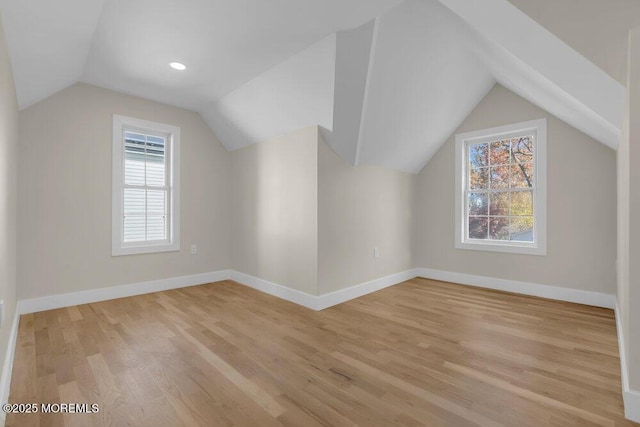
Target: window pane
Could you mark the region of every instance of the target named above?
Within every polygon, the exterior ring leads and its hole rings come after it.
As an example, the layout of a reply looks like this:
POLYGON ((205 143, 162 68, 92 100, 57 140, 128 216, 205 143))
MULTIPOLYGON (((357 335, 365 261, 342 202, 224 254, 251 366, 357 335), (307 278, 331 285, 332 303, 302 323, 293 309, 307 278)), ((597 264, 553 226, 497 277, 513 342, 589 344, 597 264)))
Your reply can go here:
POLYGON ((468 193, 468 216, 488 215, 488 195, 485 193, 468 193))
POLYGON ((488 176, 489 168, 480 168, 478 169, 472 169, 469 175, 469 189, 488 189, 488 176))
POLYGON ((513 164, 511 167, 511 188, 529 188, 533 187, 534 178, 533 167, 533 163, 521 163, 519 164, 513 164))
POLYGON ((485 217, 469 217, 468 226, 469 239, 488 239, 488 219, 485 217))
POLYGON ((511 211, 510 215, 515 216, 533 216, 533 195, 532 191, 516 191, 511 193, 511 211))
POLYGON ((146 225, 145 216, 145 190, 141 189, 124 189, 124 242, 143 241, 145 240, 145 229, 146 225))
POLYGON ((158 240, 166 240, 166 218, 164 215, 160 216, 153 215, 149 215, 147 219, 147 241, 158 240))
POLYGON ((491 189, 509 189, 509 184, 510 166, 500 166, 498 167, 492 167, 490 173, 491 185, 491 189))
POLYGON ((145 175, 145 164, 144 141, 134 138, 141 135, 125 132, 125 183, 131 185, 144 185, 145 175))
POLYGON ((125 139, 142 143, 146 142, 145 141, 145 136, 141 134, 132 132, 125 132, 125 139))
POLYGON ((151 135, 147 135, 147 140, 148 144, 153 145, 164 146, 165 144, 165 138, 163 137, 155 136, 151 135))
POLYGON ((166 138, 149 135, 145 135, 132 132, 125 132, 125 183, 131 185, 166 186, 166 180, 165 173, 166 167, 166 158, 165 154, 166 138))
POLYGON ((148 215, 156 215, 161 216, 166 214, 166 190, 147 190, 147 211, 148 215))
POLYGON ((491 142, 490 147, 490 165, 508 165, 510 162, 510 140, 503 140, 501 141, 497 141, 491 142))
MULTIPOLYGON (((462 211, 465 216, 466 236, 462 239, 463 247, 465 240, 481 240, 488 245, 509 246, 509 241, 534 243, 534 207, 534 198, 539 171, 536 170, 536 158, 537 143, 534 130, 519 131, 516 125, 504 128, 504 134, 473 136, 466 140, 457 139, 457 144, 461 143, 465 153, 465 158, 459 158, 458 162, 462 161, 466 182, 464 187, 455 190, 460 198, 460 190, 464 191, 463 196, 467 202, 462 211)), ((514 246, 532 246, 523 244, 514 246)))
POLYGON ((510 234, 510 240, 515 241, 529 242, 533 242, 533 233, 534 221, 533 217, 511 217, 510 234))
POLYGON ((525 163, 526 162, 533 162, 533 143, 534 139, 532 135, 526 137, 515 138, 511 140, 512 151, 512 155, 515 162, 525 163))
POLYGON ((509 218, 490 218, 489 233, 490 239, 497 240, 509 240, 509 218))
POLYGON ((125 216, 124 221, 124 241, 126 242, 145 241, 145 219, 144 214, 140 216, 125 216))
POLYGON ((145 215, 145 189, 124 189, 124 215, 145 215))
POLYGON ((490 195, 489 214, 493 216, 509 216, 509 192, 502 192, 500 193, 493 193, 490 195))
POLYGON ((473 168, 488 166, 488 161, 489 143, 483 143, 481 144, 475 144, 469 146, 469 157, 470 167, 473 168))
POLYGON ((165 186, 165 168, 166 164, 165 149, 165 138, 151 136, 147 136, 147 142, 146 146, 147 150, 146 155, 147 166, 146 173, 146 184, 149 186, 165 186))
POLYGON ((166 227, 167 191, 163 190, 147 190, 147 240, 164 240, 167 238, 166 227))

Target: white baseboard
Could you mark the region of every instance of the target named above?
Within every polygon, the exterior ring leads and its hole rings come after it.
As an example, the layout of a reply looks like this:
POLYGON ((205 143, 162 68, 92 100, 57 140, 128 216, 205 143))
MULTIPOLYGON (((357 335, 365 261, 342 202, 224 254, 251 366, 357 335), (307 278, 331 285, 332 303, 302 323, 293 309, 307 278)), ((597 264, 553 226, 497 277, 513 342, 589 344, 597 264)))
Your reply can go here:
POLYGON ((416 268, 359 284, 340 290, 317 296, 293 289, 256 277, 233 270, 223 270, 212 272, 96 289, 21 300, 17 304, 17 314, 23 314, 149 293, 231 279, 260 291, 315 310, 321 310, 402 282, 418 276, 431 279, 548 298, 608 308, 615 308, 615 296, 609 294, 524 282, 422 268, 416 268))
POLYGON ((614 309, 616 298, 614 294, 610 294, 532 283, 474 275, 424 268, 419 268, 417 275, 424 278, 449 282, 497 290, 570 302, 606 308, 614 309))
POLYGON ((231 272, 231 279, 241 284, 273 296, 295 303, 314 310, 317 310, 317 296, 293 289, 253 276, 233 270, 231 272))
POLYGON ((615 309, 616 325, 618 338, 620 358, 622 385, 622 392, 624 403, 625 417, 630 420, 640 423, 640 392, 629 388, 628 367, 626 361, 624 334, 620 312, 616 301, 615 309))
POLYGON ((317 297, 317 310, 321 310, 377 291, 403 282, 409 280, 418 276, 418 269, 411 269, 359 284, 343 289, 324 294, 317 297))
POLYGON ((230 270, 220 270, 220 271, 156 280, 117 286, 100 288, 91 290, 67 293, 29 299, 19 300, 16 311, 20 314, 24 314, 72 306, 149 293, 197 285, 229 279, 231 275, 230 270))
POLYGON ((231 279, 239 283, 260 291, 314 310, 321 310, 402 282, 416 276, 416 270, 409 270, 360 284, 341 290, 318 296, 289 288, 266 280, 233 270, 222 270, 220 271, 144 282, 48 296, 22 300, 18 301, 16 310, 18 314, 24 314, 126 297, 231 279))
POLYGON ((255 289, 300 305, 316 310, 321 310, 400 283, 418 276, 431 279, 523 294, 613 309, 615 305, 615 295, 546 285, 451 272, 422 268, 408 270, 325 294, 317 296, 296 290, 233 270, 230 277, 237 282, 255 289))
MULTIPOLYGON (((18 332, 19 319, 19 315, 16 309, 10 332, 2 371, 2 375, 0 379, 0 405, 7 403, 9 398, 11 378, 18 332)), ((0 425, 4 425, 5 418, 6 414, 2 411, 0 411, 0 425)))
POLYGON ((235 271, 231 272, 231 279, 239 283, 260 291, 317 311, 336 305, 405 281, 410 279, 416 277, 416 270, 408 270, 403 272, 398 273, 356 285, 340 290, 317 296, 293 289, 246 274, 235 271))

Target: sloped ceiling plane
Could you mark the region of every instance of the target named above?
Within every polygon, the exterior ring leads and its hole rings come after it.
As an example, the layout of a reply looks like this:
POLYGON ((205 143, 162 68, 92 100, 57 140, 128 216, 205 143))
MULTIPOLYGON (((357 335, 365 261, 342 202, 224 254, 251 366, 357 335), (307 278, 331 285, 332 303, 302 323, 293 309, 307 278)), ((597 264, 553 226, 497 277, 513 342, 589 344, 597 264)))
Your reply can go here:
POLYGON ((229 151, 260 143, 310 125, 320 125, 325 138, 334 151, 350 164, 373 164, 413 173, 418 172, 497 82, 610 147, 617 148, 624 103, 624 85, 537 22, 507 0, 470 1, 466 0, 215 0, 0 0, 0 9, 10 51, 20 110, 25 108, 79 81, 198 111, 229 151), (166 65, 172 60, 188 64, 184 72, 175 72, 166 65))

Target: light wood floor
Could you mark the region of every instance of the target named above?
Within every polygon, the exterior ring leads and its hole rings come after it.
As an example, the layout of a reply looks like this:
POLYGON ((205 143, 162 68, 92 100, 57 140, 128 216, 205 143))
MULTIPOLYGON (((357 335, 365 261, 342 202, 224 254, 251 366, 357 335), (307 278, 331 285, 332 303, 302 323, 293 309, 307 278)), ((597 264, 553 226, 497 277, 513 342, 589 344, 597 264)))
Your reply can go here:
POLYGON ((610 310, 491 291, 423 279, 416 279, 317 313, 229 281, 21 316, 11 389, 10 403, 53 402, 99 403, 99 414, 8 415, 7 426, 113 425, 184 426, 315 426, 462 425, 505 426, 609 426, 632 425, 623 418, 618 351, 614 315, 610 310))

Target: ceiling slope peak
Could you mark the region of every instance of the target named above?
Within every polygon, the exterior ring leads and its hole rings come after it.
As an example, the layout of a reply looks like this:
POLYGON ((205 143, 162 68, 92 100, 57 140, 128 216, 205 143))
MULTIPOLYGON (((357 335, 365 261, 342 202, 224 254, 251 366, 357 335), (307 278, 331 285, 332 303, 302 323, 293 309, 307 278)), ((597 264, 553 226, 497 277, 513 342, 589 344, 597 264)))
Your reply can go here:
POLYGON ((61 90, 78 82, 81 77, 105 0, 77 0, 31 1, 0 0, 0 8, 14 76, 19 109, 24 109, 61 90))
POLYGON ((617 148, 622 120, 625 92, 622 85, 512 4, 506 0, 486 0, 482 2, 471 2, 464 0, 438 0, 463 19, 475 32, 470 37, 479 57, 501 84, 566 122, 612 148, 617 148))

